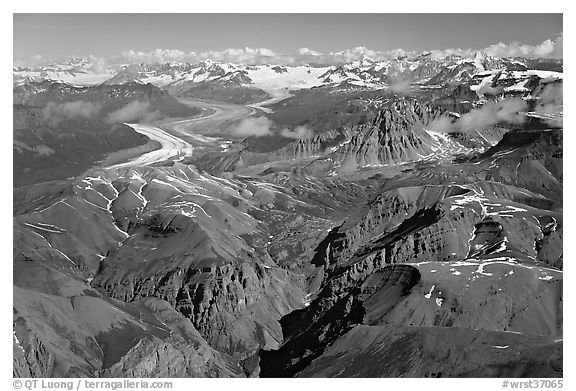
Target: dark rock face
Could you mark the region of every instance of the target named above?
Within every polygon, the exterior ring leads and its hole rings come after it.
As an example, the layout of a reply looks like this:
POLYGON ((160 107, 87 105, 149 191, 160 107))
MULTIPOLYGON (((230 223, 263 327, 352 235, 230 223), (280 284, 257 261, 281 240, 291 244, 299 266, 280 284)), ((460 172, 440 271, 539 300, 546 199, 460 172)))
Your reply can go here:
POLYGON ((343 172, 353 171, 360 166, 372 166, 417 160, 423 156, 431 153, 431 137, 423 131, 422 126, 432 121, 436 116, 440 115, 441 111, 432 106, 419 104, 416 100, 400 100, 388 106, 383 110, 379 112, 370 125, 362 126, 355 130, 351 139, 344 147, 334 153, 335 160, 341 163, 339 170, 343 172))
POLYGON ((101 377, 241 377, 245 376, 243 369, 230 357, 211 348, 196 329, 192 326, 188 320, 164 301, 151 296, 138 302, 148 309, 162 322, 170 328, 170 337, 162 339, 155 337, 140 340, 133 348, 118 361, 97 373, 101 377))
MULTIPOLYGON (((282 316, 298 306, 301 299, 300 289, 295 282, 290 283, 291 277, 284 272, 265 269, 261 266, 244 263, 237 266, 229 265, 206 267, 195 269, 166 271, 156 287, 149 277, 126 277, 117 284, 104 278, 113 278, 117 271, 103 269, 93 284, 111 296, 130 301, 134 298, 156 296, 166 301, 191 321, 213 347, 219 350, 242 358, 262 346, 275 347, 282 339, 282 333, 277 322, 282 316)), ((112 257, 109 262, 114 262, 112 257)))
POLYGON ((366 314, 363 299, 377 291, 381 291, 386 300, 377 304, 379 310, 385 312, 388 307, 392 307, 399 298, 409 292, 412 287, 418 283, 420 275, 416 269, 405 265, 386 266, 382 263, 366 261, 340 272, 325 285, 318 294, 318 298, 307 308, 294 312, 282 319, 283 330, 287 339, 279 351, 261 351, 260 356, 261 377, 277 377, 292 376, 305 368, 330 345, 349 330, 356 324, 361 323, 366 314))
POLYGON ((455 87, 449 95, 439 98, 433 101, 434 105, 444 108, 445 110, 457 113, 465 113, 470 111, 474 107, 474 103, 478 101, 478 96, 475 92, 471 90, 469 86, 461 85, 455 87))
MULTIPOLYGON (((242 358, 262 346, 276 346, 283 339, 278 321, 285 314, 300 306, 303 294, 299 278, 291 272, 277 267, 267 253, 259 251, 254 253, 253 245, 263 239, 257 228, 257 220, 237 210, 234 205, 206 196, 202 205, 198 197, 188 192, 188 201, 181 197, 182 207, 188 202, 192 210, 181 213, 177 210, 168 214, 162 200, 169 200, 175 189, 152 180, 141 194, 151 202, 147 207, 148 212, 141 214, 141 206, 128 204, 124 207, 136 209, 137 213, 125 213, 126 218, 135 216, 133 221, 124 222, 130 235, 116 251, 108 253, 91 285, 107 295, 128 302, 154 296, 164 300, 190 320, 212 346, 226 353, 242 358)), ((172 177, 172 182, 184 191, 190 184, 184 174, 180 173, 180 186, 172 177)), ((190 171, 186 174, 191 178, 199 174, 190 171)), ((235 193, 250 203, 255 201, 235 193)), ((117 210, 123 209, 119 204, 117 210)))
MULTIPOLYGON (((323 270, 324 279, 308 307, 284 317, 281 322, 286 339, 279 350, 261 350, 261 376, 499 376, 509 373, 526 374, 533 368, 544 376, 560 376, 562 347, 558 342, 562 320, 561 275, 543 265, 561 266, 561 255, 543 243, 557 242, 561 236, 556 220, 545 209, 535 213, 540 216, 528 222, 519 214, 527 210, 509 205, 502 199, 503 189, 478 190, 468 185, 407 187, 389 183, 383 193, 329 235, 329 239, 318 246, 314 264, 323 270), (532 346, 531 338, 539 339, 538 347, 505 351, 505 358, 488 354, 478 361, 466 364, 444 362, 436 366, 426 360, 437 362, 436 349, 427 347, 431 339, 419 340, 419 335, 429 335, 429 329, 415 326, 432 327, 439 332, 442 327, 461 327, 451 343, 471 343, 479 352, 487 337, 494 341, 490 349, 509 349, 506 331, 527 330, 539 337, 523 337, 525 346, 532 346), (371 365, 370 358, 381 355, 386 365, 371 365), (544 361, 539 355, 545 349, 554 359, 544 361), (526 361, 522 362, 512 358, 521 353, 526 361), (407 358, 415 354, 422 358, 415 361, 407 358), (370 343, 360 342, 360 338, 369 338, 370 343), (476 329, 495 330, 487 334, 476 329), (498 278, 506 278, 508 282, 496 282, 498 278), (491 370, 481 370, 488 364, 491 370)), ((560 144, 554 132, 525 135, 518 133, 504 138, 486 157, 492 157, 511 143, 520 146, 516 156, 501 155, 518 163, 528 156, 547 161, 546 153, 534 156, 534 149, 556 149, 560 144)), ((547 181, 548 173, 538 179, 547 181)), ((507 169, 504 163, 498 170, 507 169)))
POLYGON ((96 120, 70 120, 62 122, 55 127, 48 126, 42 122, 42 114, 38 108, 25 106, 18 111, 18 119, 15 118, 15 126, 20 126, 14 129, 13 153, 14 171, 14 185, 18 187, 50 180, 64 179, 81 173, 96 162, 104 159, 108 153, 144 145, 150 140, 124 124, 111 124, 96 120))
POLYGON ((536 373, 543 377, 559 377, 562 372, 562 344, 545 338, 500 334, 482 330, 475 331, 455 328, 356 326, 301 373, 302 377, 446 377, 529 377, 536 373), (477 354, 459 353, 474 350, 477 354))

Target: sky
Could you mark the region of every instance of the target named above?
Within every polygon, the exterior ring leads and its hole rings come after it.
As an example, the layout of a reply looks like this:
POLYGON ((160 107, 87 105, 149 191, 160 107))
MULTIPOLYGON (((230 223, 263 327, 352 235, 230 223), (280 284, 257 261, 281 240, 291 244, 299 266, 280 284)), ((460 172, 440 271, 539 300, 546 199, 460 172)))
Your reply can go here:
POLYGON ((509 44, 514 42, 535 46, 549 40, 556 41, 563 32, 562 14, 373 14, 14 14, 14 59, 24 59, 39 55, 45 57, 59 57, 72 55, 108 58, 126 53, 148 53, 157 49, 174 49, 186 53, 222 52, 228 49, 264 48, 274 53, 295 53, 302 48, 310 49, 312 53, 334 53, 362 47, 378 53, 399 49, 406 51, 417 51, 448 48, 479 49, 500 43, 509 44))

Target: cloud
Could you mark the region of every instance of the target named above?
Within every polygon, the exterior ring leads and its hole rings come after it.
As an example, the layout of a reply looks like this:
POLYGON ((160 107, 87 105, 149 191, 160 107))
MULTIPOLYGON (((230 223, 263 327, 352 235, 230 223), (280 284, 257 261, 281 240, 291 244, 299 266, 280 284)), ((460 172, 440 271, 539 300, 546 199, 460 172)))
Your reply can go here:
POLYGON ((493 87, 489 85, 485 85, 480 87, 477 91, 478 92, 483 95, 497 95, 503 92, 504 88, 503 86, 499 86, 493 87))
MULTIPOLYGON (((420 55, 423 51, 410 51, 399 48, 393 50, 379 51, 360 46, 354 48, 326 53, 322 53, 306 47, 297 49, 294 53, 278 53, 266 48, 230 48, 220 51, 208 51, 200 53, 191 52, 187 53, 176 49, 158 49, 148 52, 137 52, 132 50, 122 53, 121 61, 135 63, 157 64, 169 62, 197 62, 207 60, 253 65, 262 64, 299 65, 310 63, 329 64, 337 65, 368 58, 380 61, 406 56, 413 57, 420 55)), ((479 52, 493 57, 524 57, 547 58, 562 58, 563 37, 559 36, 556 40, 548 39, 539 44, 531 45, 516 43, 497 43, 484 48, 451 48, 429 51, 431 58, 438 59, 453 55, 465 57, 470 57, 479 52)))
POLYGON ((537 114, 543 114, 551 119, 545 121, 551 126, 562 127, 563 125, 562 110, 563 100, 563 84, 551 83, 546 85, 538 95, 538 102, 534 110, 537 114))
POLYGON ((133 101, 121 108, 108 114, 105 120, 107 122, 113 123, 134 121, 145 122, 151 122, 160 118, 161 116, 160 111, 150 111, 150 102, 133 101))
POLYGON ((299 48, 296 53, 297 55, 302 56, 318 56, 322 55, 321 53, 307 48, 299 48))
POLYGON ((396 81, 398 82, 393 82, 387 89, 395 93, 400 94, 405 94, 409 92, 410 92, 411 86, 410 82, 408 81, 396 81))
POLYGON ((536 45, 522 44, 517 42, 507 43, 502 42, 483 48, 476 49, 470 48, 466 49, 454 48, 439 50, 431 50, 431 57, 435 59, 439 59, 447 56, 456 55, 464 57, 470 57, 479 52, 489 56, 502 58, 513 57, 542 58, 563 58, 563 36, 561 35, 554 40, 548 39, 536 45))
MULTIPOLYGON (((279 53, 266 48, 230 48, 223 50, 215 50, 199 53, 192 51, 188 52, 177 49, 155 49, 147 52, 131 50, 124 51, 118 56, 107 58, 109 64, 161 64, 173 62, 181 62, 196 63, 207 60, 253 65, 262 64, 289 65, 301 65, 309 63, 338 65, 368 58, 379 61, 402 57, 415 57, 424 53, 430 53, 432 60, 454 55, 465 57, 471 57, 478 53, 498 57, 563 58, 563 34, 553 39, 547 39, 538 44, 524 44, 516 42, 508 43, 501 42, 482 48, 451 48, 430 50, 426 52, 407 50, 401 48, 383 51, 376 50, 361 46, 345 50, 323 53, 307 47, 300 48, 292 53, 279 53)), ((38 66, 48 64, 57 60, 35 55, 32 59, 14 59, 14 66, 38 66)))
POLYGON ((271 128, 273 123, 269 118, 263 117, 250 118, 246 118, 241 121, 231 132, 235 135, 245 137, 253 136, 258 137, 272 135, 271 128))
POLYGON ((281 61, 276 61, 283 56, 268 49, 262 48, 253 49, 248 47, 241 49, 232 49, 230 48, 223 51, 210 51, 201 53, 199 57, 202 61, 207 59, 211 60, 224 62, 250 64, 256 64, 281 63, 281 61))
POLYGON ((369 49, 365 47, 357 47, 355 48, 337 52, 332 52, 328 55, 333 59, 333 62, 347 63, 367 57, 372 58, 377 58, 378 52, 369 49))
POLYGON ((89 56, 89 59, 93 64, 88 70, 98 74, 107 73, 108 61, 107 59, 103 58, 97 58, 93 56, 89 56))
POLYGON ((559 58, 563 58, 563 34, 562 34, 553 42, 555 42, 554 49, 554 54, 553 52, 554 57, 559 58))
POLYGON ((336 52, 331 52, 327 55, 323 56, 325 61, 328 63, 347 63, 364 59, 365 58, 369 58, 375 60, 386 60, 398 57, 411 56, 417 56, 419 53, 415 51, 407 51, 399 48, 397 49, 386 51, 378 51, 369 49, 363 46, 336 52))
POLYGON ((313 131, 309 128, 305 126, 298 126, 293 130, 286 128, 285 128, 280 131, 280 135, 287 138, 302 139, 308 139, 310 138, 314 135, 313 131))
POLYGON ((32 147, 33 152, 39 156, 49 156, 55 153, 55 151, 51 148, 45 145, 39 144, 41 145, 36 145, 32 147))
POLYGON ((136 63, 153 64, 161 64, 173 62, 183 62, 196 63, 202 61, 208 60, 233 63, 254 64, 259 64, 270 63, 283 56, 265 48, 259 48, 255 49, 248 47, 243 49, 231 48, 220 51, 206 51, 199 54, 193 51, 189 52, 185 52, 177 49, 157 49, 147 52, 137 51, 131 50, 123 52, 120 57, 114 59, 114 63, 132 64, 136 63))
POLYGON ((260 117, 251 117, 243 119, 237 126, 232 129, 232 133, 237 136, 248 137, 252 136, 256 137, 269 136, 277 134, 287 138, 298 139, 307 139, 313 137, 314 133, 311 129, 305 126, 299 126, 294 129, 284 128, 278 132, 273 132, 272 130, 274 122, 266 117, 262 116, 260 117))
POLYGON ((443 116, 435 119, 429 123, 426 127, 428 130, 441 133, 448 133, 453 130, 453 125, 452 120, 448 117, 443 116))
POLYGON ((462 131, 464 132, 472 130, 485 128, 503 122, 518 124, 524 123, 527 119, 524 113, 528 110, 528 106, 527 102, 520 98, 509 98, 496 102, 490 102, 477 109, 473 109, 467 113, 463 114, 455 121, 449 117, 445 116, 438 117, 429 123, 426 127, 427 130, 443 133, 448 133, 456 131, 462 131))
POLYGON ((476 52, 475 50, 471 49, 447 48, 449 49, 438 50, 434 50, 430 51, 431 58, 437 60, 449 56, 456 56, 469 57, 473 56, 476 52))
POLYGON ((551 104, 556 105, 563 105, 563 84, 555 83, 550 83, 545 86, 540 94, 538 94, 539 101, 539 105, 547 105, 551 104))
POLYGON ((497 57, 524 57, 547 58, 562 58, 562 53, 563 39, 561 35, 555 41, 548 39, 537 45, 528 45, 515 42, 514 43, 506 44, 501 42, 490 46, 482 50, 486 55, 497 57))
POLYGON ((131 50, 123 52, 117 62, 132 63, 157 64, 162 64, 172 62, 197 62, 199 59, 194 51, 187 53, 181 50, 175 49, 156 49, 148 52, 144 52, 131 50))
POLYGON ((43 119, 53 126, 59 124, 65 119, 89 118, 95 116, 101 111, 102 107, 101 103, 96 103, 79 100, 80 101, 76 101, 61 103, 49 102, 42 111, 43 119))
POLYGON ((242 49, 230 48, 220 51, 207 51, 199 53, 191 52, 187 53, 181 50, 171 49, 166 50, 158 49, 148 52, 144 52, 131 50, 123 52, 119 58, 114 59, 114 63, 130 63, 159 64, 171 62, 187 62, 194 63, 207 60, 229 63, 237 63, 249 65, 269 64, 288 65, 301 65, 310 63, 327 64, 342 64, 369 58, 375 60, 386 60, 401 56, 415 56, 420 53, 413 51, 406 51, 402 49, 398 49, 387 51, 378 51, 369 49, 365 47, 359 47, 335 52, 323 53, 307 48, 300 48, 294 53, 278 53, 266 48, 254 48, 247 47, 242 49))
POLYGON ((522 123, 526 120, 526 116, 520 112, 525 112, 528 108, 527 102, 519 98, 509 98, 498 102, 491 102, 487 103, 480 108, 474 109, 467 113, 462 115, 454 124, 455 129, 464 131, 483 128, 503 122, 518 124, 522 123))

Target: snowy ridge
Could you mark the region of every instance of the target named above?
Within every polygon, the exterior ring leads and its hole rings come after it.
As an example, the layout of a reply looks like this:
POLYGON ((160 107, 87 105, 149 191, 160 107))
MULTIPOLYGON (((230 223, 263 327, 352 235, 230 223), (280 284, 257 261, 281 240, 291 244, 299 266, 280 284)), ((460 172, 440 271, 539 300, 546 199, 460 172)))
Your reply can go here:
MULTIPOLYGON (((399 82, 418 83, 430 88, 440 83, 470 82, 476 91, 488 86, 496 80, 506 78, 523 82, 533 76, 544 78, 562 78, 562 73, 531 69, 526 63, 513 59, 501 59, 477 54, 469 59, 451 55, 441 59, 433 59, 428 56, 420 56, 413 58, 398 58, 382 61, 365 58, 341 65, 299 65, 295 66, 266 64, 262 65, 248 65, 229 63, 223 63, 207 60, 196 64, 184 63, 170 63, 154 65, 139 64, 115 65, 102 69, 87 61, 77 61, 71 64, 55 64, 43 67, 31 68, 13 68, 14 84, 23 83, 29 80, 52 80, 74 85, 93 85, 105 82, 109 84, 122 84, 130 82, 149 83, 162 88, 176 87, 188 83, 216 82, 228 86, 250 86, 269 92, 281 89, 296 90, 328 85, 337 85, 342 84, 371 89, 393 87, 399 82)), ((516 83, 510 90, 522 90, 523 85, 516 83)))

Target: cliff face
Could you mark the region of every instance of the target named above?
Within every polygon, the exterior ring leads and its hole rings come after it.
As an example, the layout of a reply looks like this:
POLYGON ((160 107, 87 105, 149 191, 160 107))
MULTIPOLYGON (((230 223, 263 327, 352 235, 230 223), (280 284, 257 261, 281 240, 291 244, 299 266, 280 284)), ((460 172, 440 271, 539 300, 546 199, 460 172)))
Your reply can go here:
MULTIPOLYGON (((202 337, 187 320, 160 300, 151 298, 132 304, 121 303, 101 296, 87 285, 75 283, 83 291, 49 292, 45 289, 40 293, 35 287, 15 288, 14 339, 14 375, 32 377, 152 377, 156 376, 169 377, 193 376, 204 377, 230 377, 245 376, 244 371, 229 357, 212 349, 202 337)), ((46 286, 62 283, 62 279, 49 278, 44 279, 46 286)))
MULTIPOLYGON (((278 148, 269 147, 270 151, 262 152, 248 146, 240 150, 204 155, 192 161, 197 166, 215 173, 231 171, 248 171, 250 167, 272 165, 282 163, 293 166, 297 164, 302 166, 301 171, 314 176, 323 176, 352 173, 365 168, 386 166, 442 157, 452 159, 458 154, 469 154, 482 151, 496 144, 505 132, 500 129, 486 129, 467 134, 460 133, 446 134, 428 131, 428 126, 438 118, 448 116, 446 108, 435 104, 423 103, 420 99, 404 97, 395 97, 380 102, 368 112, 363 111, 365 118, 356 124, 351 121, 344 125, 316 134, 312 137, 293 141, 286 144, 285 139, 278 148)), ((350 102, 345 110, 361 111, 356 102, 350 102)))
POLYGON ((184 316, 163 300, 152 296, 138 301, 138 304, 151 311, 164 325, 170 329, 170 337, 164 339, 153 337, 141 340, 116 362, 96 373, 100 377, 246 377, 246 372, 230 356, 213 349, 184 316))
POLYGON ((442 113, 439 108, 425 104, 421 104, 416 100, 409 100, 403 99, 386 106, 377 114, 371 124, 361 126, 351 132, 352 136, 346 144, 329 156, 340 165, 338 171, 345 172, 355 171, 358 167, 400 163, 419 159, 432 152, 431 146, 433 139, 422 128, 442 113))
MULTIPOLYGON (((276 348, 283 338, 279 318, 304 305, 305 285, 300 270, 306 252, 311 252, 327 221, 315 200, 316 192, 306 193, 311 184, 300 177, 286 188, 254 178, 219 178, 178 163, 172 167, 135 169, 95 170, 76 180, 30 186, 15 192, 15 298, 15 323, 25 326, 17 335, 28 356, 16 356, 15 373, 31 373, 49 376, 70 376, 76 373, 86 376, 120 376, 127 373, 138 376, 247 376, 258 369, 252 357, 261 347, 276 348), (67 314, 42 330, 39 321, 55 313, 67 314), (62 321, 68 325, 71 335, 62 337, 58 331, 62 321), (96 314, 111 316, 107 321, 90 324, 96 314), (156 365, 160 360, 170 364, 160 370, 156 365)), ((333 200, 329 209, 350 201, 346 187, 336 181, 315 184, 320 191, 327 191, 327 185, 343 187, 341 200, 333 200)))
POLYGON ((304 294, 296 275, 279 267, 261 245, 270 239, 262 232, 259 221, 245 212, 261 202, 270 203, 275 198, 258 200, 259 192, 244 191, 238 184, 232 187, 224 182, 208 182, 201 194, 197 193, 202 175, 185 167, 184 171, 175 170, 171 176, 129 180, 121 185, 118 196, 111 206, 127 229, 128 238, 101 263, 92 285, 112 297, 129 302, 154 295, 164 300, 190 320, 214 348, 242 358, 262 346, 276 346, 283 339, 278 321, 283 315, 300 306, 304 294), (128 196, 134 195, 130 184, 140 181, 142 199, 147 200, 144 211, 143 202, 130 204, 128 196), (174 195, 179 199, 172 202, 174 195))
MULTIPOLYGON (((121 280, 115 282, 117 269, 104 266, 93 284, 111 296, 130 301, 134 298, 156 296, 164 300, 191 321, 194 326, 215 349, 233 355, 237 358, 244 358, 261 347, 276 348, 283 337, 278 321, 284 315, 301 305, 303 294, 294 277, 282 270, 274 270, 269 267, 247 262, 236 265, 228 265, 186 269, 180 268, 165 270, 156 277, 147 272, 140 276, 125 275, 121 280)), ((106 264, 112 264, 115 258, 110 258, 106 264)), ((180 261, 176 257, 172 262, 176 263, 180 261)))
POLYGON ((537 367, 544 376, 557 376, 562 348, 558 341, 562 334, 562 273, 555 267, 561 267, 561 251, 552 250, 551 243, 557 243, 562 234, 558 221, 560 215, 553 203, 539 203, 538 199, 546 199, 552 183, 561 180, 561 171, 540 171, 527 182, 519 182, 506 175, 510 165, 519 168, 528 159, 552 168, 558 167, 561 145, 556 131, 530 134, 511 134, 473 163, 463 163, 452 170, 429 167, 428 183, 435 183, 435 173, 444 170, 442 182, 451 181, 452 185, 417 185, 419 176, 411 173, 399 176, 385 183, 380 194, 364 207, 358 209, 320 243, 312 262, 321 272, 322 282, 313 281, 308 307, 285 316, 281 321, 286 339, 278 350, 261 350, 261 376, 350 376, 351 372, 374 376, 458 376, 527 373, 529 367, 537 367), (447 361, 437 365, 425 363, 435 360, 428 343, 418 339, 426 333, 419 326, 461 328, 452 343, 471 343, 474 350, 481 351, 487 337, 498 348, 507 349, 509 331, 538 337, 523 337, 521 343, 531 345, 534 338, 555 360, 543 362, 536 347, 522 351, 529 366, 514 364, 513 373, 508 365, 517 350, 505 351, 507 359, 500 361, 490 355, 463 368, 456 357, 446 352, 447 361), (392 362, 376 366, 365 361, 376 354, 373 345, 358 342, 356 335, 374 337, 379 357, 396 360, 420 352, 427 352, 415 366, 397 366, 392 362), (339 361, 338 370, 328 370, 326 363, 336 355, 349 357, 351 361, 339 361), (490 362, 494 372, 484 372, 479 369, 490 362), (536 192, 533 182, 546 183, 536 192), (491 164, 489 172, 491 180, 486 180, 486 168, 491 164), (403 341, 417 338, 406 346, 403 341))

